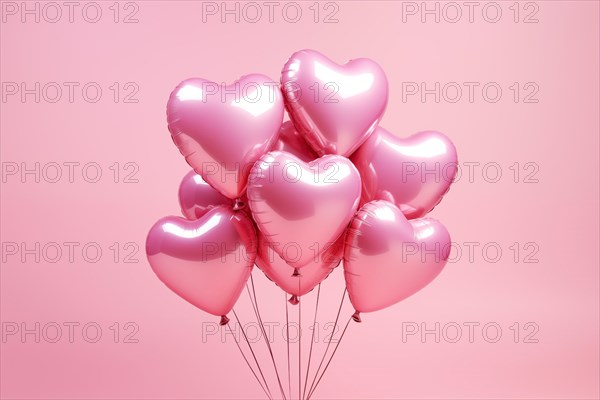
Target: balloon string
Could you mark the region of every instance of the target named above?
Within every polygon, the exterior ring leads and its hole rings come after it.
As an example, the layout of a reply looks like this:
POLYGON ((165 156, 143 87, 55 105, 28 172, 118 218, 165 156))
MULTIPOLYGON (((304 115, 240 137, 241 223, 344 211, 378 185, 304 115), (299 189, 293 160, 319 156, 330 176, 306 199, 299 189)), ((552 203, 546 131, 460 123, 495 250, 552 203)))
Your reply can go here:
MULTIPOLYGON (((309 398, 313 391, 315 382, 323 364, 329 350, 333 336, 333 334, 332 334, 329 340, 322 358, 318 368, 315 374, 314 380, 312 381, 311 386, 309 390, 309 398)), ((337 326, 342 307, 344 303, 345 297, 348 288, 344 288, 344 289, 337 314, 334 325, 334 330, 337 326)))
MULTIPOLYGON (((304 301, 300 301, 298 305, 299 307, 299 317, 298 330, 299 334, 298 347, 298 386, 299 384, 298 391, 298 399, 300 400, 301 398, 301 392, 302 388, 301 381, 301 377, 302 373, 301 364, 302 332, 301 334, 302 328, 301 318, 302 302, 304 301)), ((300 288, 300 282, 301 276, 299 276, 299 290, 300 288)))
POLYGON ((311 362, 313 346, 316 328, 316 322, 318 310, 321 285, 319 282, 316 301, 314 319, 312 328, 313 328, 310 347, 309 354, 308 363, 306 373, 302 398, 305 398, 307 385, 311 362))
POLYGON ((271 358, 276 374, 281 394, 283 399, 286 400, 286 398, 277 367, 272 350, 269 339, 267 335, 261 318, 256 295, 255 288, 252 275, 250 275, 250 279, 252 287, 252 292, 254 296, 254 301, 250 291, 248 285, 246 285, 247 290, 258 321, 268 349, 270 354, 271 358))
POLYGON ((306 399, 306 400, 310 400, 311 395, 316 391, 318 385, 323 377, 335 354, 342 340, 351 320, 352 320, 352 317, 350 317, 347 322, 343 331, 332 353, 332 354, 325 367, 314 387, 306 399))
POLYGON ((284 299, 286 310, 286 331, 287 337, 286 335, 287 349, 287 355, 288 377, 288 394, 291 400, 291 377, 290 356, 289 335, 289 324, 288 307, 287 294, 288 293, 284 292, 284 299))
POLYGON ((252 367, 248 359, 242 350, 241 347, 238 342, 235 338, 235 336, 228 323, 227 322, 226 326, 234 338, 234 340, 239 350, 247 365, 251 371, 264 392, 270 400, 272 398, 271 397, 263 385, 263 384, 258 377, 258 376, 252 367))
POLYGON ((242 356, 246 362, 246 364, 256 379, 256 380, 269 399, 271 399, 271 397, 267 391, 258 377, 258 376, 250 364, 250 362, 242 350, 239 343, 238 342, 235 338, 235 336, 229 325, 229 321, 228 323, 224 325, 229 329, 229 331, 233 337, 236 345, 242 356))
MULTIPOLYGON (((240 329, 242 332, 242 334, 246 340, 246 343, 251 352, 261 377, 263 378, 263 381, 265 384, 264 388, 260 380, 258 382, 265 393, 269 399, 272 399, 273 397, 269 388, 269 385, 266 380, 261 368, 260 369, 260 364, 259 364, 251 344, 247 337, 243 327, 234 309, 231 309, 240 329), (266 391, 265 389, 266 386, 266 391)), ((236 342, 239 348, 242 355, 248 364, 249 367, 250 365, 249 361, 248 360, 242 351, 242 349, 236 339, 235 343, 236 342)), ((252 368, 250 368, 256 377, 258 381, 258 377, 252 368)), ((228 328, 229 327, 229 323, 227 323, 228 328)), ((231 328, 228 329, 231 331, 231 328)), ((235 335, 234 338, 235 340, 235 335)))

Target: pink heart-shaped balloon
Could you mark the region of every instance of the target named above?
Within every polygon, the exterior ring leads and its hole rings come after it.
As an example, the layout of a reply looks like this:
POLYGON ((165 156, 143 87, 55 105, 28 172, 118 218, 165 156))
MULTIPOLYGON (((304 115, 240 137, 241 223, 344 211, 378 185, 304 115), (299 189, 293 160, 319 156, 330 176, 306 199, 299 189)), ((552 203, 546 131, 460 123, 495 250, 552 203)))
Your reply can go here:
POLYGON ((323 281, 340 263, 343 251, 343 235, 323 253, 319 255, 302 269, 298 274, 293 274, 294 271, 269 245, 262 234, 259 234, 258 243, 258 254, 256 260, 256 264, 265 274, 268 278, 274 282, 282 289, 293 296, 290 302, 295 303, 297 300, 297 296, 302 296, 309 292, 317 285, 323 281))
POLYGON ((360 172, 362 180, 362 204, 374 200, 386 200, 398 206, 408 219, 422 217, 434 208, 449 189, 457 171, 457 151, 450 139, 441 133, 433 131, 420 132, 407 138, 398 137, 379 126, 365 143, 352 155, 351 160, 360 172))
POLYGON ((233 207, 234 201, 224 196, 214 189, 203 180, 202 177, 192 170, 185 175, 180 184, 178 194, 182 213, 188 220, 195 220, 200 218, 211 209, 217 206, 229 206, 233 207))
POLYGON ((331 155, 306 163, 289 153, 283 152, 269 152, 256 162, 249 179, 248 190, 248 199, 253 218, 261 232, 274 250, 290 265, 295 268, 303 267, 328 248, 343 233, 355 212, 360 198, 360 176, 352 163, 344 157, 331 155))
POLYGON ((281 81, 286 107, 293 122, 318 154, 335 154, 349 156, 366 140, 376 127, 384 112, 388 98, 388 83, 384 72, 380 66, 372 60, 363 58, 352 60, 343 65, 336 64, 323 55, 313 50, 303 50, 293 54, 282 69, 281 81))
POLYGON ((312 149, 301 134, 295 127, 291 121, 286 121, 282 125, 278 139, 272 148, 272 151, 284 151, 292 154, 305 162, 310 162, 320 157, 312 150, 312 149))
POLYGON ((167 116, 169 128, 174 142, 189 164, 208 183, 222 194, 231 199, 239 198, 245 191, 249 172, 254 162, 269 150, 276 139, 283 119, 283 101, 279 87, 267 77, 256 73, 242 77, 231 85, 225 87, 201 78, 194 78, 183 81, 171 94, 167 107, 167 116))
MULTIPOLYGON (((161 281, 177 294, 195 306, 207 312, 218 316, 225 316, 233 307, 251 273, 256 256, 257 246, 256 232, 250 219, 243 213, 236 212, 228 207, 220 206, 210 210, 198 220, 192 221, 173 216, 162 218, 149 231, 146 243, 146 253, 152 268, 161 281)), ((226 322, 226 316, 221 321, 226 322)))
MULTIPOLYGON (((346 283, 350 299, 357 312, 372 312, 388 307, 415 293, 427 285, 441 272, 447 261, 450 249, 450 237, 445 227, 437 221, 429 218, 408 221, 397 207, 387 201, 374 201, 367 204, 361 208, 352 221, 346 235, 344 257, 344 267, 346 283)), ((360 320, 357 313, 355 319, 360 320)))
POLYGON ((178 193, 179 201, 182 213, 187 219, 192 220, 198 219, 211 209, 217 206, 228 206, 235 210, 248 211, 246 206, 247 200, 245 193, 241 198, 234 200, 225 197, 205 182, 202 177, 192 170, 185 175, 180 184, 178 193))
MULTIPOLYGON (((249 211, 245 206, 247 203, 247 198, 245 194, 239 199, 233 200, 226 197, 221 194, 203 180, 202 177, 192 170, 185 175, 180 184, 178 193, 180 205, 183 214, 186 218, 191 220, 198 219, 213 207, 221 205, 227 205, 240 210, 249 211)), ((288 152, 306 162, 313 161, 319 157, 306 142, 296 129, 291 121, 286 121, 281 126, 277 141, 272 145, 273 150, 284 151, 288 152)))

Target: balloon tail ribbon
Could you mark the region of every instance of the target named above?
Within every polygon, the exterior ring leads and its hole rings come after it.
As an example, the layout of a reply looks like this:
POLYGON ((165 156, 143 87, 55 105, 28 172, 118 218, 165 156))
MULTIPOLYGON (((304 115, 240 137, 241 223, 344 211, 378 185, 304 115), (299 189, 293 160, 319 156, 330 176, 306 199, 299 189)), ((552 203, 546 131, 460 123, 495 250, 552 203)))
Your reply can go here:
POLYGON ((233 208, 234 211, 238 211, 244 209, 246 205, 240 198, 237 198, 235 201, 233 208))
POLYGON ((307 385, 311 362, 313 346, 316 328, 316 322, 318 310, 320 294, 321 285, 319 282, 318 288, 315 308, 314 319, 312 329, 312 334, 310 347, 309 354, 308 363, 305 377, 304 388, 302 398, 305 398, 307 385))
POLYGON ((352 318, 353 317, 349 318, 341 335, 333 351, 331 356, 328 361, 325 367, 311 392, 309 392, 309 394, 306 400, 309 400, 316 390, 318 385, 323 377, 330 364, 333 359, 336 352, 342 340, 350 322, 352 318))
POLYGON ((239 327, 248 346, 250 350, 262 378, 263 382, 261 382, 253 368, 252 368, 248 359, 242 350, 240 346, 233 333, 229 324, 226 325, 229 329, 233 336, 238 348, 244 359, 256 378, 261 387, 269 399, 273 398, 265 378, 263 373, 257 360, 255 354, 242 326, 236 312, 232 308, 232 312, 233 312, 239 327), (264 381, 264 386, 262 385, 264 381))
MULTIPOLYGON (((309 398, 314 390, 314 385, 320 372, 326 357, 332 341, 333 335, 331 335, 328 342, 324 353, 314 377, 309 390, 309 398)), ((338 310, 336 318, 334 324, 334 330, 337 326, 342 307, 343 306, 347 290, 345 287, 344 289, 338 310)))
POLYGON ((246 285, 247 290, 258 321, 270 355, 276 375, 281 394, 283 399, 286 400, 286 398, 278 370, 270 343, 270 340, 267 334, 263 324, 259 309, 256 295, 255 288, 252 275, 250 275, 250 279, 252 287, 252 292, 254 296, 251 295, 248 285, 246 285))

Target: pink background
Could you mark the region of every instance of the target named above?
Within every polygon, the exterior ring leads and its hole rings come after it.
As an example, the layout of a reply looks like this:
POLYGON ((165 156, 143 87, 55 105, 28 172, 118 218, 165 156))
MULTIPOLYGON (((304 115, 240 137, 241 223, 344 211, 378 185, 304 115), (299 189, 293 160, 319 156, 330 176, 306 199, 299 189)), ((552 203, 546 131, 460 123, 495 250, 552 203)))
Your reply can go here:
MULTIPOLYGON (((428 129, 442 130, 455 141, 461 162, 481 162, 470 183, 467 171, 432 214, 445 223, 462 252, 428 288, 392 308, 364 316, 361 326, 352 323, 315 397, 331 399, 460 398, 599 398, 599 185, 599 6, 597 1, 538 1, 528 8, 521 3, 519 20, 537 8, 537 23, 513 22, 512 2, 497 2, 503 12, 499 23, 485 22, 479 5, 470 24, 466 6, 458 23, 408 16, 402 21, 403 2, 338 2, 337 23, 323 24, 324 8, 315 24, 309 2, 299 2, 304 14, 298 23, 285 22, 278 7, 273 24, 266 17, 256 23, 210 16, 202 23, 202 2, 138 1, 137 24, 114 23, 111 2, 98 2, 104 14, 97 24, 81 19, 82 2, 69 24, 66 7, 57 24, 3 14, 1 29, 1 82, 33 83, 97 82, 104 91, 98 103, 85 102, 77 89, 72 104, 65 93, 57 103, 9 95, 1 104, 1 155, 4 169, 12 162, 44 166, 52 162, 99 163, 104 174, 98 183, 86 183, 77 169, 73 184, 65 174, 58 183, 36 182, 33 176, 7 176, 1 187, 2 243, 81 242, 72 263, 65 253, 56 264, 3 253, 1 272, 1 319, 4 331, 13 323, 31 328, 36 324, 79 322, 72 344, 65 329, 57 344, 30 336, 7 335, 1 343, 1 398, 178 398, 243 399, 264 397, 230 338, 223 344, 215 335, 202 344, 202 325, 216 320, 171 293, 152 273, 143 253, 146 232, 157 218, 178 213, 177 186, 188 168, 169 138, 165 118, 166 99, 178 81, 195 75, 227 83, 248 72, 261 72, 277 80, 281 67, 293 51, 314 47, 338 62, 357 57, 374 58, 386 71, 390 85, 390 101, 381 125, 401 136, 428 129), (480 83, 497 82, 504 92, 498 103, 487 102, 478 90, 470 103, 466 91, 457 103, 413 96, 403 101, 402 82, 480 83), (463 327, 463 337, 451 344, 452 330, 436 344, 434 335, 402 337, 404 322, 425 323, 428 329, 454 322, 463 327), (113 102, 112 83, 136 82, 138 103, 113 102), (137 183, 114 183, 111 167, 117 161, 122 169, 127 161, 138 164, 137 183), (138 244, 137 263, 123 263, 124 249, 115 263, 110 245, 138 244), (103 335, 96 344, 83 340, 80 328, 89 321, 100 325, 103 335), (104 253, 96 264, 81 257, 82 245, 96 241, 104 253), (485 323, 497 323, 503 336, 492 344, 480 332, 485 323), (136 323, 138 343, 123 343, 124 323, 136 323), (538 84, 537 103, 523 103, 526 82, 538 84), (495 264, 480 251, 487 242, 503 250, 495 264), (533 167, 523 168, 529 162, 537 164, 536 183, 522 182, 533 167), (495 169, 481 170, 485 163, 498 163, 503 176, 494 184, 495 169), (467 322, 479 322, 472 344, 468 339, 467 322), (118 321, 122 337, 115 344, 110 326, 118 321), (516 104, 510 86, 519 81, 522 96, 516 104), (470 260, 465 242, 481 243, 470 260), (522 262, 537 245, 536 263, 522 262), (523 343, 535 325, 537 343, 523 343), (521 173, 515 183, 513 164, 517 161, 521 173), (514 341, 514 323, 520 323, 518 343, 514 341), (521 250, 516 258, 511 246, 516 242, 521 250)), ((284 322, 284 296, 256 270, 254 275, 264 320, 284 322)), ((321 289, 322 321, 332 321, 344 283, 340 267, 321 289)), ((275 342, 280 368, 284 369, 284 344, 279 331, 275 342)), ((313 292, 304 303, 303 323, 312 318, 313 292)), ((243 293, 238 314, 249 319, 248 297, 243 293)), ((344 324, 351 310, 347 303, 340 321, 344 324)), ((121 17, 134 9, 121 4, 121 17)), ((324 351, 322 337, 315 350, 324 351)))

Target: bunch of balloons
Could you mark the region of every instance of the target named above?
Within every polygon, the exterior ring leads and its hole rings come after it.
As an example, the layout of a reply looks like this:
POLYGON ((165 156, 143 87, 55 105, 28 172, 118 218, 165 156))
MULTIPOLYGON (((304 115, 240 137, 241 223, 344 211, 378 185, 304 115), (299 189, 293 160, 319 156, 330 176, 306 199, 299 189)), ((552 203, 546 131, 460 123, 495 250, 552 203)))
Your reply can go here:
POLYGON ((150 229, 145 250, 153 270, 170 289, 200 309, 220 317, 223 325, 246 284, 256 264, 270 280, 291 295, 290 303, 297 304, 301 297, 321 283, 342 261, 348 295, 355 310, 354 320, 360 322, 360 312, 371 312, 385 308, 410 296, 432 281, 444 267, 450 251, 450 237, 443 225, 435 220, 422 217, 436 206, 448 190, 457 172, 456 148, 445 135, 434 131, 420 132, 408 138, 399 138, 378 125, 388 102, 388 82, 382 68, 371 59, 360 58, 338 65, 314 50, 303 50, 293 54, 283 67, 280 84, 263 75, 250 74, 227 86, 199 78, 187 79, 177 86, 169 98, 167 109, 168 126, 174 142, 193 170, 184 177, 179 190, 179 198, 184 218, 172 216, 161 219, 150 229), (285 110, 291 121, 283 122, 285 110))

